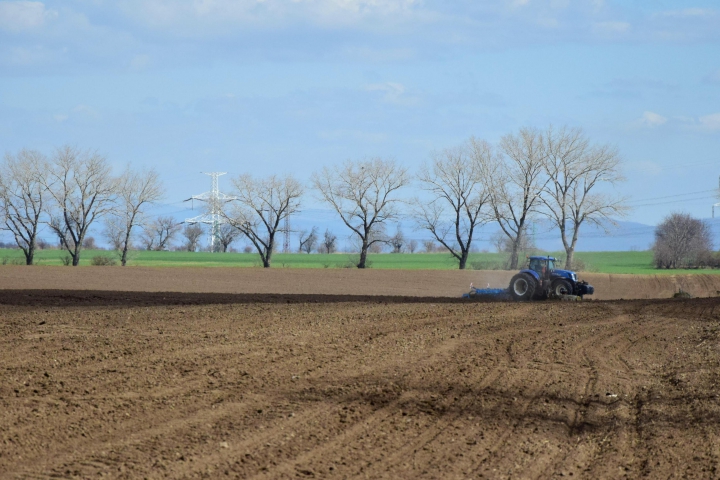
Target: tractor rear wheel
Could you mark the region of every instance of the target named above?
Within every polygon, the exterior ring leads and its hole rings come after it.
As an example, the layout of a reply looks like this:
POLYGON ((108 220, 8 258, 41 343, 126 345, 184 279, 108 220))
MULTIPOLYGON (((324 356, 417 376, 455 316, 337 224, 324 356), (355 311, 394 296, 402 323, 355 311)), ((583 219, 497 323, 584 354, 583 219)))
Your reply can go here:
POLYGON ((519 301, 528 301, 532 299, 535 293, 537 284, 535 279, 530 275, 526 273, 517 273, 512 279, 509 287, 509 291, 513 299, 519 301))
POLYGON ((561 280, 556 281, 552 286, 551 292, 553 296, 558 297, 558 298, 562 295, 573 295, 573 290, 572 285, 566 280, 561 280))

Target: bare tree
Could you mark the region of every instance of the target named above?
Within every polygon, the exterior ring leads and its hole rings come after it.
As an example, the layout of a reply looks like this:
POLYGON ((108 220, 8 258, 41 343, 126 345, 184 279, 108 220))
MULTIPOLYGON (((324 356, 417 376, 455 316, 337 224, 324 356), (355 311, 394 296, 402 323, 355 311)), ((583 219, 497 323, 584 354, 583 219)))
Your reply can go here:
POLYGON ((542 134, 533 129, 521 128, 517 135, 506 135, 501 139, 500 148, 504 155, 500 156, 500 161, 488 175, 488 183, 493 185, 491 201, 495 218, 503 232, 511 242, 510 263, 509 268, 513 270, 518 268, 518 257, 528 221, 536 215, 542 202, 540 196, 548 181, 544 168, 545 156, 542 134))
POLYGON ((436 245, 435 241, 433 240, 425 240, 422 242, 425 253, 432 253, 435 251, 436 245))
POLYGON ((250 240, 260 256, 264 268, 270 268, 272 254, 275 248, 275 237, 283 220, 295 213, 299 210, 300 198, 303 193, 303 186, 290 175, 283 177, 272 175, 264 179, 254 179, 251 175, 245 174, 232 180, 235 190, 236 201, 230 209, 224 213, 227 222, 250 240))
POLYGON ((335 253, 336 247, 337 236, 332 233, 329 229, 326 229, 321 245, 324 252, 328 254, 335 253))
POLYGON ((321 198, 332 206, 346 225, 360 240, 360 256, 357 268, 366 268, 368 248, 375 243, 385 241, 372 234, 387 222, 398 217, 397 205, 401 201, 395 198, 397 191, 409 182, 407 170, 399 166, 393 161, 376 158, 359 162, 346 161, 343 165, 332 168, 325 167, 321 172, 312 174, 312 185, 320 194, 321 198))
POLYGON ((655 242, 653 246, 654 260, 657 268, 669 268, 695 267, 702 266, 710 259, 713 245, 712 233, 707 223, 692 217, 688 214, 674 213, 665 218, 655 231, 655 242))
POLYGON ((406 247, 406 241, 404 233, 403 233, 400 225, 398 225, 396 232, 393 236, 389 238, 388 242, 392 249, 392 253, 402 253, 404 248, 406 247))
POLYGON ((143 225, 143 232, 140 240, 141 244, 145 250, 150 250, 161 251, 168 250, 172 241, 175 237, 182 229, 181 224, 174 218, 170 216, 161 216, 151 221, 147 221, 143 225))
POLYGON ((314 225, 310 231, 305 230, 301 231, 299 235, 299 252, 304 252, 310 254, 315 248, 317 244, 319 239, 318 234, 318 228, 314 225))
MULTIPOLYGON (((377 254, 378 254, 382 253, 384 248, 387 244, 387 239, 383 239, 382 241, 372 242, 371 242, 369 247, 368 248, 368 253, 377 254)), ((362 248, 357 248, 358 251, 362 248)))
POLYGON ((424 165, 418 176, 422 189, 429 193, 430 200, 416 198, 413 203, 415 217, 419 227, 430 231, 438 242, 446 248, 458 261, 459 269, 465 269, 471 246, 475 229, 488 221, 491 217, 482 210, 490 201, 490 192, 486 182, 494 158, 489 143, 471 138, 467 145, 456 148, 447 149, 435 154, 430 166, 424 165))
POLYGON ((407 248, 409 252, 411 254, 416 252, 418 248, 418 242, 416 239, 412 239, 408 242, 408 246, 407 248))
POLYGON ((222 249, 223 253, 227 252, 230 245, 236 240, 240 237, 240 232, 229 224, 222 224, 219 228, 218 233, 219 245, 222 249))
POLYGON ((124 237, 125 235, 123 221, 118 217, 112 215, 107 217, 104 223, 105 227, 103 231, 103 234, 109 241, 114 251, 121 252, 123 248, 124 237))
POLYGON ((92 236, 88 236, 84 238, 83 243, 83 248, 86 249, 90 250, 94 250, 98 248, 96 242, 95 238, 92 236))
POLYGON ((23 149, 15 156, 8 154, 0 168, 0 211, 3 221, 3 229, 9 230, 13 235, 17 244, 23 251, 27 265, 32 265, 38 240, 37 236, 45 206, 49 196, 47 189, 47 183, 43 177, 48 168, 48 162, 44 155, 36 151, 23 149))
POLYGON ((571 270, 580 227, 585 222, 599 226, 607 231, 607 225, 616 223, 612 216, 624 216, 627 210, 624 199, 615 195, 599 193, 595 191, 600 181, 612 185, 624 179, 619 171, 620 159, 616 149, 606 145, 592 146, 581 130, 565 127, 555 130, 551 125, 544 134, 544 167, 549 180, 545 186, 541 199, 547 208, 545 212, 559 229, 566 254, 565 268, 571 270))
MULTIPOLYGON (((120 255, 121 266, 125 266, 127 262, 127 253, 130 246, 133 229, 145 222, 146 209, 162 198, 164 191, 158 173, 153 169, 138 171, 132 171, 128 166, 118 180, 117 187, 117 204, 111 213, 112 217, 112 228, 113 234, 111 240, 120 255), (115 241, 119 238, 120 242, 115 241)), ((111 231, 109 224, 106 221, 106 233, 111 231)))
POLYGON ((71 146, 65 146, 58 149, 54 155, 51 167, 46 176, 46 185, 55 203, 55 208, 48 224, 60 239, 63 247, 68 251, 73 267, 79 264, 83 243, 88 230, 94 221, 109 213, 114 206, 117 182, 112 176, 110 166, 102 155, 89 151, 81 151, 71 146))
MULTIPOLYGON (((512 253, 513 247, 513 243, 511 239, 500 230, 491 235, 491 241, 498 253, 512 253)), ((521 237, 521 243, 517 247, 517 252, 531 252, 538 249, 532 236, 529 231, 529 225, 526 225, 523 233, 521 237)))
POLYGON ((182 235, 186 238, 185 246, 185 250, 190 252, 194 252, 198 250, 199 244, 199 240, 203 233, 203 229, 201 225, 197 224, 186 224, 182 231, 182 235))

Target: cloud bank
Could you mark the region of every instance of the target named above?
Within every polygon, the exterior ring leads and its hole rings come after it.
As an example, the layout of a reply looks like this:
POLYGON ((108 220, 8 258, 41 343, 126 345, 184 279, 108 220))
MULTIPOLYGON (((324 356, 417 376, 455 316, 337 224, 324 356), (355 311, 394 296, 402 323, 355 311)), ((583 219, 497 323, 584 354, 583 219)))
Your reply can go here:
POLYGON ((250 62, 257 61, 339 61, 392 62, 421 58, 436 58, 478 51, 499 51, 569 42, 591 44, 661 42, 717 42, 720 38, 720 12, 709 8, 648 11, 602 0, 459 0, 451 2, 440 0, 61 0, 31 1, 0 0, 0 74, 14 68, 55 71, 64 68, 139 70, 216 61, 250 62))

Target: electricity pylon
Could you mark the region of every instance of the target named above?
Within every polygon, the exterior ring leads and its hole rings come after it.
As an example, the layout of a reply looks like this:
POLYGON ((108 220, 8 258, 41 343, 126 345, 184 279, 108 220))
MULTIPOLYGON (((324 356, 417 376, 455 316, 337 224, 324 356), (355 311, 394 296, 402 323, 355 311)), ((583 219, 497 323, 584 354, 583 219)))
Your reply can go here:
MULTIPOLYGON (((717 203, 713 205, 712 210, 712 218, 715 218, 715 207, 720 207, 720 203, 717 203)), ((720 187, 720 177, 719 179, 719 189, 720 187)))
POLYGON ((185 223, 192 224, 201 223, 211 225, 211 229, 209 233, 210 252, 215 252, 215 246, 219 244, 220 230, 220 225, 226 223, 221 213, 223 204, 238 198, 236 197, 227 195, 219 191, 218 177, 228 172, 200 172, 212 177, 212 190, 198 195, 194 195, 185 201, 192 201, 196 200, 206 202, 208 206, 207 213, 191 218, 185 219, 185 223))
POLYGON ((289 215, 287 215, 284 220, 284 226, 283 230, 284 232, 284 237, 283 252, 285 253, 289 253, 290 249, 290 230, 289 215))

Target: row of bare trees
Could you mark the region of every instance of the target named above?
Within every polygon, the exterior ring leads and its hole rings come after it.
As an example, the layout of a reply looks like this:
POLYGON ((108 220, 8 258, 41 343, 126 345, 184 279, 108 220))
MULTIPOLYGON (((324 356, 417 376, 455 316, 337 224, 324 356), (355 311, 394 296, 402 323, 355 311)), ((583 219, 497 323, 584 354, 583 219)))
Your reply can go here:
POLYGON ((128 168, 118 176, 113 175, 111 167, 105 157, 95 152, 65 146, 57 149, 50 158, 35 150, 22 150, 17 155, 7 154, 0 168, 0 211, 3 228, 11 232, 25 256, 27 265, 33 264, 39 233, 43 225, 48 226, 58 237, 61 247, 67 251, 73 266, 78 265, 86 237, 92 224, 100 218, 106 217, 108 229, 112 231, 113 244, 121 254, 121 264, 126 264, 131 235, 145 221, 148 208, 163 196, 163 187, 155 170, 136 171, 128 168))
MULTIPOLYGON (((550 219, 558 228, 566 254, 566 267, 571 267, 582 224, 592 223, 603 227, 625 213, 624 199, 616 195, 598 192, 596 188, 601 181, 613 185, 622 180, 619 155, 613 147, 593 144, 580 129, 550 127, 543 131, 525 128, 501 138, 497 146, 472 137, 465 144, 438 152, 414 176, 394 161, 376 158, 326 167, 311 176, 311 186, 317 196, 335 211, 357 241, 359 253, 357 268, 366 268, 368 252, 378 243, 393 244, 393 238, 385 234, 385 225, 400 218, 403 205, 408 204, 418 227, 427 231, 457 260, 460 270, 465 268, 477 228, 489 222, 497 222, 510 247, 510 268, 517 269, 519 253, 526 240, 529 222, 538 217, 550 219), (400 191, 416 180, 423 194, 410 200, 401 198, 400 191)), ((273 176, 260 180, 244 175, 233 180, 237 201, 225 214, 226 221, 253 242, 265 267, 269 267, 277 233, 285 218, 298 211, 304 190, 301 184, 291 176, 273 176)), ((318 242, 317 230, 301 235, 301 248, 309 248, 318 242)), ((401 239, 395 239, 393 249, 401 239)))
MULTIPOLYGON (((332 207, 357 241, 359 256, 356 267, 366 268, 368 253, 381 244, 389 244, 399 252, 405 239, 385 233, 386 225, 400 219, 407 204, 418 228, 425 230, 457 260, 460 270, 465 268, 478 227, 496 221, 510 248, 510 268, 515 269, 530 221, 542 215, 557 225, 565 249, 567 268, 571 267, 580 229, 585 222, 602 226, 625 213, 624 198, 596 191, 601 181, 612 185, 621 180, 619 155, 613 147, 592 144, 580 129, 550 127, 543 131, 525 128, 501 138, 497 146, 473 137, 460 146, 439 151, 414 175, 394 161, 374 158, 326 167, 311 175, 311 186, 318 199, 332 207), (411 199, 403 198, 400 191, 416 180, 421 194, 411 199)), ((148 218, 146 209, 163 196, 163 188, 155 170, 135 171, 128 168, 120 176, 113 176, 105 157, 93 152, 63 146, 49 159, 36 151, 24 150, 17 155, 7 155, 0 171, 0 200, 5 228, 12 232, 25 254, 28 265, 32 263, 39 226, 43 223, 51 227, 77 266, 86 232, 99 217, 106 216, 106 234, 121 255, 121 263, 125 265, 133 231, 142 226, 141 242, 146 249, 163 250, 181 227, 170 217, 148 218)), ((247 174, 232 179, 234 199, 222 204, 225 224, 215 234, 223 248, 240 236, 247 238, 259 254, 264 267, 270 267, 278 235, 286 219, 300 210, 305 187, 291 175, 274 175, 259 179, 247 174)), ((316 229, 301 237, 301 248, 312 249, 320 240, 316 229)), ((326 230, 323 246, 329 252, 334 251, 336 237, 326 230)), ((201 231, 196 225, 194 244, 189 231, 186 237, 194 250, 201 231)))
POLYGON ((591 223, 604 227, 616 217, 626 213, 625 200, 616 195, 597 192, 598 183, 603 181, 613 185, 623 179, 620 170, 620 157, 615 149, 606 145, 593 145, 580 129, 550 127, 544 131, 526 128, 502 137, 497 147, 472 137, 463 145, 436 153, 430 164, 424 167, 418 177, 423 189, 429 194, 429 200, 416 198, 413 203, 415 215, 421 227, 429 231, 458 261, 460 270, 465 267, 476 229, 487 222, 496 221, 510 246, 510 269, 517 269, 519 254, 526 238, 529 222, 538 217, 548 218, 558 227, 566 255, 566 267, 571 268, 581 225, 591 223))

